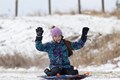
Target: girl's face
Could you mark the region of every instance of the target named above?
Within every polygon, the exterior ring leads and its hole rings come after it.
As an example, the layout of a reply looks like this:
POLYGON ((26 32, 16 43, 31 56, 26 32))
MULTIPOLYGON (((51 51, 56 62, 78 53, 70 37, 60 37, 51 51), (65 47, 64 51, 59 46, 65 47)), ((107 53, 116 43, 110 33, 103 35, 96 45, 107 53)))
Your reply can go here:
POLYGON ((57 35, 53 37, 53 40, 58 43, 60 43, 60 42, 62 38, 62 36, 61 35, 57 35))

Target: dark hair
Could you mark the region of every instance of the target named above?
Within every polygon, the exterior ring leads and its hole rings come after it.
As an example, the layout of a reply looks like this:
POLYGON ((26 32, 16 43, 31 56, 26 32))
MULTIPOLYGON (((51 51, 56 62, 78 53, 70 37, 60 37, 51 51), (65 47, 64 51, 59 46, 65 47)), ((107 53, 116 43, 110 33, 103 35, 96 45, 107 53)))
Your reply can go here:
POLYGON ((73 49, 71 45, 71 42, 67 40, 63 39, 65 43, 65 44, 67 47, 69 53, 68 57, 69 55, 69 57, 73 55, 73 50, 72 52, 73 49))

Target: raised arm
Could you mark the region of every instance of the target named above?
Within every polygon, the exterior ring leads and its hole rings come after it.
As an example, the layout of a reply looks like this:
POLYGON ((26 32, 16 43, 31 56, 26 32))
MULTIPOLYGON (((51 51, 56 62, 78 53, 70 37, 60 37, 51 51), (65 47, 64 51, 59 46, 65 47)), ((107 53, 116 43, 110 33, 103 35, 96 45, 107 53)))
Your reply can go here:
POLYGON ((48 52, 48 50, 50 49, 49 45, 50 47, 49 43, 42 44, 42 38, 43 36, 42 35, 44 31, 43 31, 42 27, 38 27, 36 30, 36 34, 37 34, 35 41, 35 45, 37 50, 42 51, 48 52))
POLYGON ((83 47, 87 39, 87 34, 89 30, 89 28, 88 27, 84 27, 82 30, 82 34, 81 38, 77 41, 76 42, 72 42, 71 45, 73 49, 74 50, 75 50, 79 49, 83 47))

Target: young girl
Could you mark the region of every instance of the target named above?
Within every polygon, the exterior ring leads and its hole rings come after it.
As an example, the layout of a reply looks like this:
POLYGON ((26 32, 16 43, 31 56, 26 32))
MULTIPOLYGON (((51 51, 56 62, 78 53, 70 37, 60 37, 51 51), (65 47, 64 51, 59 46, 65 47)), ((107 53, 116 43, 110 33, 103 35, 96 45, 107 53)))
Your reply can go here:
MULTIPOLYGON (((45 71, 43 71, 47 74, 46 75, 50 76, 54 76, 58 74, 59 73, 61 75, 74 75, 78 74, 78 70, 74 70, 74 67, 70 64, 69 57, 69 53, 66 43, 65 45, 65 41, 64 41, 62 32, 59 28, 54 26, 51 30, 51 34, 53 41, 49 42, 43 44, 42 41, 42 37, 43 37, 42 35, 44 31, 43 31, 42 27, 38 27, 36 30, 37 35, 36 38, 35 42, 36 44, 36 49, 40 51, 44 51, 48 53, 50 61, 50 66, 49 64, 50 71, 49 69, 45 69, 45 71)), ((82 35, 80 39, 76 42, 71 42, 70 46, 72 47, 72 50, 76 50, 82 48, 84 45, 87 39, 87 34, 89 30, 89 28, 88 27, 84 27, 82 31, 82 35)))

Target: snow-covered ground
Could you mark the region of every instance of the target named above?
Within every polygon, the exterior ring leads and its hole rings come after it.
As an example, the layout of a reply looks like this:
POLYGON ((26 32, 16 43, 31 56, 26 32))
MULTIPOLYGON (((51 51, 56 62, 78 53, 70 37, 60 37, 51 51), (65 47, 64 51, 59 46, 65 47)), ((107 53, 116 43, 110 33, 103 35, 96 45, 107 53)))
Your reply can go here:
MULTIPOLYGON (((36 36, 35 29, 40 26, 41 28, 42 26, 44 31, 43 38, 43 43, 51 40, 50 31, 51 26, 54 25, 55 25, 61 28, 65 37, 69 37, 73 35, 77 35, 81 34, 82 28, 86 26, 90 28, 89 34, 87 35, 94 35, 95 33, 108 34, 113 32, 114 31, 119 31, 120 29, 120 20, 115 17, 111 17, 107 18, 84 15, 54 15, 52 16, 33 17, 18 17, 14 18, 14 17, 5 18, 1 17, 0 20, 0 54, 14 54, 15 51, 31 56, 38 53, 40 52, 35 49, 35 43, 34 41, 36 36)), ((83 80, 120 80, 120 63, 117 64, 117 66, 109 63, 99 66, 79 67, 79 71, 82 72, 89 71, 94 75, 83 80)), ((42 80, 42 79, 37 77, 37 76, 42 75, 44 75, 43 70, 40 70, 36 68, 26 69, 6 69, 1 67, 0 70, 0 80, 42 80)), ((120 60, 120 57, 117 58, 115 58, 120 60)))
MULTIPOLYGON (((28 70, 20 71, 11 71, 7 70, 9 71, 0 71, 0 80, 9 80, 7 79, 12 80, 45 80, 40 77, 38 77, 44 75, 43 70, 33 71, 26 71, 28 70)), ((82 80, 120 80, 120 73, 118 72, 92 72, 92 76, 88 77, 82 80)))
MULTIPOLYGON (((19 69, 21 68, 17 69, 12 70, 14 69, 0 69, 0 80, 9 80, 7 79, 12 80, 45 80, 38 76, 46 75, 43 73, 43 70, 35 68, 34 66, 33 68, 27 69, 21 69, 23 68, 19 69)), ((120 72, 111 72, 113 71, 105 72, 95 71, 91 71, 92 76, 88 77, 82 80, 120 80, 120 72)), ((81 71, 78 73, 82 73, 81 74, 85 71, 81 71)))

